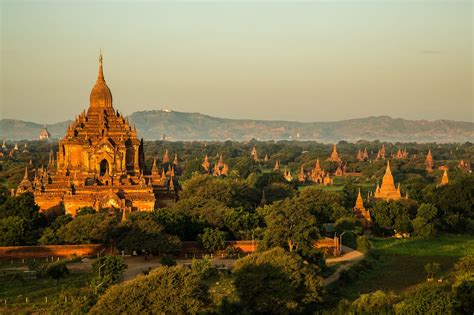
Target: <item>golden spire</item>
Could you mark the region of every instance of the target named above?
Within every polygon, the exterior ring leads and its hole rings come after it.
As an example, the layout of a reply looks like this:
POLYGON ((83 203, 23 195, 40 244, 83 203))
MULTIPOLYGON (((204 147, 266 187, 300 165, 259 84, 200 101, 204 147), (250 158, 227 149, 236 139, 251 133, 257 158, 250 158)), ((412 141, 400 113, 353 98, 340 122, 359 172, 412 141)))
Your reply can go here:
POLYGON ((441 181, 441 185, 447 185, 449 181, 447 170, 448 169, 444 169, 444 171, 441 181))
POLYGON ((103 59, 102 54, 100 48, 99 51, 99 64, 98 77, 98 81, 104 81, 103 68, 103 59))
POLYGON ((360 209, 360 210, 364 209, 363 198, 362 200, 360 189, 359 187, 358 195, 356 201, 355 207, 356 209, 360 209))
POLYGON ((26 165, 25 170, 25 171, 23 179, 28 179, 28 168, 26 165))

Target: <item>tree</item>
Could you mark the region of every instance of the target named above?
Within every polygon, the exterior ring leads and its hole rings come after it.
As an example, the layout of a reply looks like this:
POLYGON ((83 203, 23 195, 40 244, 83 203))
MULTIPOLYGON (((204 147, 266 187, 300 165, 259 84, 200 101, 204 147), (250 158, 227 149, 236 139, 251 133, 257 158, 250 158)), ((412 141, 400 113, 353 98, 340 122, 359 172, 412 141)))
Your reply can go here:
POLYGON ((101 243, 106 243, 112 236, 117 225, 117 220, 115 216, 110 216, 104 213, 98 213, 96 214, 87 214, 78 216, 68 223, 60 227, 57 232, 58 237, 66 244, 78 244, 101 243))
POLYGON ((20 245, 24 242, 25 226, 24 220, 20 217, 16 216, 12 216, 4 218, 0 218, 0 246, 15 246, 20 245))
POLYGON ((434 283, 432 284, 422 285, 417 288, 414 292, 410 291, 410 292, 403 301, 395 305, 396 314, 453 314, 453 299, 448 285, 441 285, 434 283))
POLYGON ((209 252, 214 253, 220 250, 223 250, 226 246, 226 233, 217 229, 205 228, 203 233, 199 235, 197 239, 201 246, 209 252))
POLYGON ((104 291, 108 287, 113 284, 117 283, 120 277, 124 272, 127 268, 127 267, 122 256, 114 255, 107 255, 99 257, 92 265, 91 278, 91 284, 94 288, 100 286, 100 291, 104 291))
POLYGON ((436 229, 434 221, 436 217, 438 211, 434 205, 423 203, 418 209, 416 218, 412 222, 414 232, 415 236, 428 237, 433 237, 436 233, 436 229))
POLYGON ((25 193, 18 196, 8 196, 4 203, 0 205, 0 219, 11 217, 16 217, 23 220, 23 234, 20 245, 26 245, 35 244, 41 232, 41 229, 46 226, 46 220, 44 215, 39 211, 39 207, 35 203, 33 194, 29 193, 25 193))
POLYGON ((365 294, 361 294, 352 304, 352 309, 358 314, 389 314, 393 313, 393 305, 396 301, 396 297, 394 293, 386 293, 380 290, 365 294))
POLYGON ((167 253, 179 250, 181 244, 178 237, 164 233, 164 229, 154 218, 153 214, 145 212, 136 212, 129 215, 126 221, 120 224, 117 231, 117 245, 120 249, 129 250, 145 249, 160 253, 167 253))
POLYGON ((305 305, 321 302, 322 298, 323 283, 322 278, 318 275, 319 269, 312 265, 305 264, 302 258, 296 254, 288 252, 281 248, 275 248, 268 251, 253 254, 240 259, 236 262, 233 272, 236 291, 240 299, 240 306, 243 310, 243 313, 264 313, 273 314, 292 313, 301 311, 305 305))
POLYGON ((96 210, 94 208, 90 207, 83 207, 79 209, 78 208, 77 215, 77 216, 89 214, 95 214, 96 212, 96 210))
POLYGON ((250 174, 258 171, 258 165, 254 160, 254 159, 249 156, 246 156, 241 158, 237 161, 237 163, 233 166, 233 170, 236 170, 241 178, 246 179, 250 174))
POLYGON ((180 266, 173 267, 161 267, 157 268, 145 276, 140 276, 129 281, 113 286, 106 291, 91 310, 91 314, 142 314, 146 313, 179 314, 194 314, 201 313, 209 309, 210 301, 207 290, 200 276, 196 274, 191 270, 180 266))
POLYGON ((69 271, 66 265, 66 261, 62 260, 64 261, 58 261, 50 263, 46 266, 46 268, 45 272, 47 276, 53 279, 57 280, 69 274, 69 271))
POLYGON ((311 248, 319 237, 319 232, 316 226, 316 219, 299 199, 295 198, 290 198, 266 207, 265 208, 268 214, 265 218, 267 226, 262 244, 263 248, 270 248, 276 246, 282 246, 291 252, 311 248))
POLYGON ((373 246, 367 235, 362 235, 364 236, 358 236, 357 239, 357 250, 365 254, 369 253, 371 250, 373 246))

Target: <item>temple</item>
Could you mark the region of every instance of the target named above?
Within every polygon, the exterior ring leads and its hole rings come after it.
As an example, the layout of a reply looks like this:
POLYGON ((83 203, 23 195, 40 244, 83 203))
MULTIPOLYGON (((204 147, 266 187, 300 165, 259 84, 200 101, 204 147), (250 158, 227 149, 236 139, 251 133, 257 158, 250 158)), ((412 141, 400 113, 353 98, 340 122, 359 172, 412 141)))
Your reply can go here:
POLYGON ((433 171, 434 161, 433 163, 433 159, 430 148, 429 150, 426 157, 425 162, 426 167, 426 171, 430 173, 433 171))
POLYGON ((365 208, 361 194, 360 189, 359 190, 358 195, 356 201, 356 203, 353 209, 355 214, 361 221, 363 225, 363 226, 367 226, 371 223, 371 218, 370 211, 365 208))
POLYGON ((377 199, 382 199, 387 201, 390 200, 397 200, 401 199, 400 185, 396 188, 395 189, 395 185, 392 173, 391 174, 390 164, 388 160, 387 163, 386 171, 383 177, 382 184, 379 188, 378 184, 375 192, 373 196, 377 199))
POLYGON ((447 169, 444 169, 444 171, 441 181, 440 186, 443 186, 448 184, 449 183, 448 172, 447 174, 447 169))
POLYGON ((259 160, 258 155, 258 153, 256 147, 254 146, 251 152, 251 157, 256 161, 258 161, 259 160))
POLYGON ((329 156, 327 160, 333 162, 335 162, 341 164, 342 162, 342 161, 337 152, 336 144, 334 144, 333 147, 333 149, 330 156, 329 156))
POLYGON ((214 165, 213 176, 227 176, 229 171, 229 168, 227 164, 225 163, 224 162, 222 154, 221 154, 217 163, 214 165))
POLYGON ((63 206, 68 214, 75 215, 78 209, 85 207, 92 207, 97 210, 104 208, 111 208, 126 212, 137 211, 150 211, 159 206, 164 206, 175 201, 177 197, 175 178, 172 170, 167 176, 164 169, 160 172, 154 162, 151 175, 144 175, 144 164, 143 141, 138 138, 136 129, 114 108, 112 94, 104 78, 102 56, 100 53, 97 80, 91 91, 89 108, 77 116, 67 129, 66 134, 59 142, 57 154, 51 153, 48 166, 36 170, 33 181, 30 181, 27 170, 18 191, 33 190, 36 202, 42 211, 63 206))
POLYGON ((382 144, 382 146, 379 150, 378 152, 375 160, 377 161, 381 159, 385 160, 386 152, 386 150, 384 144, 382 144))
POLYGON ((368 155, 367 150, 368 149, 364 148, 364 151, 358 150, 358 151, 356 159, 361 162, 368 160, 369 156, 368 155))
POLYGON ((51 135, 47 129, 46 125, 40 132, 39 135, 39 139, 42 140, 46 140, 50 139, 51 135))

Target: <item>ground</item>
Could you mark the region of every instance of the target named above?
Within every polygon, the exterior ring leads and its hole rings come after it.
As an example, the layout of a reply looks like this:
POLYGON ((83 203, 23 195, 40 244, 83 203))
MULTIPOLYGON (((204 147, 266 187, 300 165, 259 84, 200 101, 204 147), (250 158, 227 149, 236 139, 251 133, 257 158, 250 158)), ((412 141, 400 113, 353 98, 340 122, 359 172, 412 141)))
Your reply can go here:
MULTIPOLYGON (((326 301, 336 303, 341 298, 355 299, 360 294, 377 290, 392 291, 399 293, 409 289, 417 284, 426 281, 426 275, 424 268, 425 263, 439 262, 442 267, 442 273, 447 273, 458 258, 470 254, 474 254, 474 236, 456 235, 445 235, 426 240, 413 238, 401 240, 389 238, 375 238, 373 242, 379 257, 372 265, 371 269, 358 272, 358 278, 353 281, 346 282, 337 280, 341 272, 351 266, 353 270, 359 265, 364 263, 357 264, 363 257, 358 251, 350 251, 342 257, 328 260, 331 273, 326 274, 327 295, 326 301)), ((68 267, 71 272, 66 278, 57 281, 51 279, 19 280, 14 274, 22 274, 27 268, 28 261, 14 261, 13 265, 8 261, 0 261, 0 314, 13 314, 29 312, 34 313, 50 313, 52 307, 59 308, 65 311, 74 300, 83 298, 88 284, 88 272, 91 267, 91 260, 86 259, 81 263, 69 263, 68 267)), ((211 297, 217 304, 225 296, 234 297, 231 278, 224 271, 209 280, 211 297)), ((125 281, 145 272, 152 268, 159 266, 159 258, 153 258, 145 261, 143 257, 126 257, 128 268, 120 281, 125 281)), ((231 267, 235 260, 213 259, 215 265, 231 267)), ((178 263, 191 263, 191 260, 178 260, 178 263)))
POLYGON ((447 273, 452 269, 453 265, 460 257, 474 253, 474 236, 458 235, 445 235, 429 239, 418 239, 414 238, 401 240, 390 238, 383 239, 377 238, 373 240, 374 245, 379 256, 377 260, 371 260, 372 270, 367 270, 357 271, 357 279, 343 283, 335 283, 329 287, 332 292, 340 297, 354 299, 362 293, 372 292, 377 290, 392 291, 396 293, 400 293, 420 283, 426 281, 426 273, 424 269, 424 264, 436 262, 441 264, 441 273, 439 277, 447 273))

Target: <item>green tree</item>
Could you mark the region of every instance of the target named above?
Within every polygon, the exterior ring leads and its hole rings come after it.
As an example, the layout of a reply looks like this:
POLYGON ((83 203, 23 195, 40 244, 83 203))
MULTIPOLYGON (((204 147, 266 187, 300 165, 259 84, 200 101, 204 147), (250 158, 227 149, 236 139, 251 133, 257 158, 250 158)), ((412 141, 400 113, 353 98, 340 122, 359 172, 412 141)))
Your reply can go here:
POLYGON ((154 218, 153 214, 145 212, 137 212, 130 214, 125 222, 120 223, 116 233, 116 239, 118 248, 126 250, 136 250, 145 249, 160 253, 168 253, 179 250, 181 244, 178 237, 164 233, 164 229, 154 218))
POLYGON ((401 302, 395 305, 396 314, 453 314, 453 299, 448 285, 441 285, 433 283, 434 284, 420 285, 414 292, 412 291, 406 295, 405 299, 401 302))
POLYGON ((66 265, 66 261, 62 260, 63 261, 58 261, 50 263, 46 266, 46 268, 45 272, 47 276, 53 279, 58 280, 63 277, 70 273, 66 265))
POLYGON ((113 284, 117 283, 120 277, 124 272, 128 268, 122 256, 114 255, 106 255, 100 257, 94 262, 92 266, 91 277, 90 281, 93 288, 97 288, 98 292, 102 292, 108 287, 113 284))
POLYGON ((358 236, 357 239, 357 250, 365 254, 369 253, 372 249, 373 247, 372 243, 367 235, 362 235, 364 236, 358 236))
POLYGON ((436 233, 436 227, 434 221, 437 215, 438 210, 433 205, 424 203, 420 205, 418 209, 416 218, 412 222, 415 237, 416 236, 427 237, 433 237, 436 233))
POLYGON ((160 267, 154 270, 147 276, 140 276, 132 280, 110 287, 91 310, 90 314, 143 314, 147 313, 170 314, 193 314, 202 313, 210 308, 210 301, 207 289, 199 275, 195 274, 192 270, 178 266, 173 267, 160 267))
POLYGON ((57 236, 66 244, 78 244, 101 243, 106 243, 112 236, 117 226, 117 218, 114 216, 110 216, 104 213, 98 213, 96 214, 87 214, 78 216, 68 223, 60 227, 57 232, 57 236))
POLYGON ((39 207, 35 203, 33 194, 29 193, 24 193, 19 196, 7 197, 4 203, 0 205, 0 219, 11 217, 17 217, 23 219, 23 234, 20 245, 26 245, 35 244, 41 233, 41 231, 47 224, 44 214, 39 211, 39 207))
POLYGON ((0 246, 13 246, 22 245, 24 241, 25 231, 25 225, 24 221, 21 217, 15 216, 11 216, 4 218, 0 218, 0 246))
POLYGON ((352 309, 358 314, 394 314, 393 305, 396 300, 395 294, 391 292, 390 293, 386 293, 380 290, 365 294, 361 294, 352 304, 352 309))
POLYGON ((294 253, 288 252, 281 248, 275 248, 268 251, 258 253, 239 259, 236 263, 233 270, 235 287, 240 300, 240 305, 244 313, 288 314, 302 311, 305 305, 322 302, 323 283, 322 278, 318 276, 319 269, 313 265, 306 264, 300 256, 294 253))
POLYGON ((305 250, 313 247, 314 243, 319 237, 319 232, 316 226, 316 218, 310 213, 309 209, 296 198, 290 198, 265 207, 266 214, 265 221, 267 226, 261 246, 264 248, 270 248, 276 246, 281 246, 292 252, 292 251, 305 250))
POLYGON ((209 252, 212 253, 225 249, 226 245, 226 233, 217 229, 205 228, 203 233, 199 235, 197 239, 201 246, 209 252))

